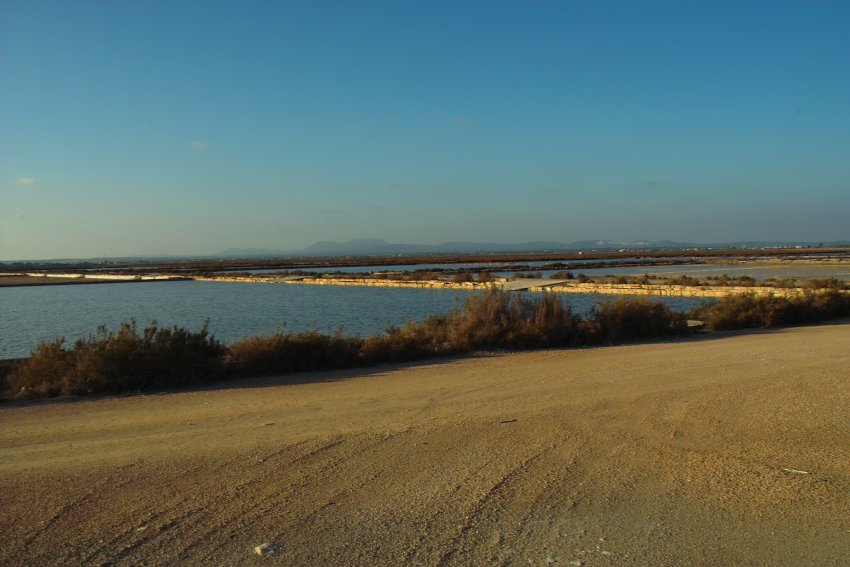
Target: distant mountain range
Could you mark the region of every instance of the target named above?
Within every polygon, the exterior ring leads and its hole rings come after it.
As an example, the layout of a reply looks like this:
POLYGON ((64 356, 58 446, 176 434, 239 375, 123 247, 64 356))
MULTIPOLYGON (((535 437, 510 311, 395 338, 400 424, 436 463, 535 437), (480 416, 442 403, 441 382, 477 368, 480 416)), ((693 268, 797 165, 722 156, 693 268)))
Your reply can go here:
POLYGON ((391 243, 379 238, 353 239, 347 242, 319 241, 301 249, 277 250, 250 248, 233 248, 212 256, 223 258, 278 257, 287 256, 356 256, 435 253, 482 253, 560 251, 639 249, 666 249, 747 247, 780 247, 801 245, 824 246, 850 246, 850 241, 820 242, 805 242, 793 241, 775 242, 761 241, 722 243, 699 243, 667 241, 636 241, 584 240, 567 243, 551 241, 535 241, 514 243, 470 242, 451 241, 433 245, 391 243))
POLYGON ((216 254, 194 255, 102 257, 85 259, 73 258, 34 260, 0 260, 0 263, 52 263, 85 262, 99 263, 108 262, 153 262, 181 260, 238 259, 334 256, 382 256, 416 254, 505 253, 557 251, 657 250, 672 250, 694 248, 746 248, 812 246, 850 246, 850 240, 823 242, 789 241, 753 241, 710 243, 679 242, 666 240, 650 241, 581 240, 568 243, 549 241, 534 241, 514 243, 472 242, 451 241, 433 245, 392 243, 380 238, 353 239, 346 242, 318 241, 304 248, 294 249, 231 248, 216 254))

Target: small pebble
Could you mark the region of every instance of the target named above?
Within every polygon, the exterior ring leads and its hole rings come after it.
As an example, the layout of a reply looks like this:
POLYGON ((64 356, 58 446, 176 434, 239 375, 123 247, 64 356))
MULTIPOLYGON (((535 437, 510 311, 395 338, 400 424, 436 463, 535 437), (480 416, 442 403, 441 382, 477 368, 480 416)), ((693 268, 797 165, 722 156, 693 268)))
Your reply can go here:
POLYGON ((279 550, 279 545, 271 542, 267 542, 255 547, 254 552, 256 555, 263 556, 271 555, 275 553, 279 550))

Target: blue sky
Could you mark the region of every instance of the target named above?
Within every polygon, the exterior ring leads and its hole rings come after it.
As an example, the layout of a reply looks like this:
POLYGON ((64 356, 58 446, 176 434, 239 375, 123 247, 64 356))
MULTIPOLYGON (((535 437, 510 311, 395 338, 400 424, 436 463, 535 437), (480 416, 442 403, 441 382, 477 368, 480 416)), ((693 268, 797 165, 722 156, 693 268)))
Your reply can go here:
POLYGON ((850 238, 850 2, 551 2, 97 1, 3 1, 0 5, 0 259, 215 253, 230 247, 297 248, 318 240, 382 237, 395 242, 575 240, 586 239, 720 241, 753 240, 827 241, 850 238))

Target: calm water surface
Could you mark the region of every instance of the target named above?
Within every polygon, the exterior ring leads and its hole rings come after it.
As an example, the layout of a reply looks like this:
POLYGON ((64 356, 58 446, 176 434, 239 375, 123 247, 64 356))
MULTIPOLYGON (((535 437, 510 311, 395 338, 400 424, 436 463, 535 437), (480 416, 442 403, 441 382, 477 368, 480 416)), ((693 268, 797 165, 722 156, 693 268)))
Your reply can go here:
MULTIPOLYGON (((352 266, 294 268, 292 269, 310 273, 364 273, 395 272, 408 272, 426 270, 448 270, 466 268, 481 268, 485 270, 497 267, 510 266, 527 266, 531 268, 556 263, 583 264, 605 262, 613 263, 634 262, 641 260, 637 258, 616 258, 614 259, 569 259, 520 262, 479 263, 443 263, 398 265, 352 266)), ((255 274, 273 273, 282 271, 282 269, 251 269, 247 270, 234 270, 255 274)), ((665 258, 653 259, 659 261, 670 260, 665 258)))
MULTIPOLYGON (((143 325, 153 321, 165 326, 177 325, 196 330, 209 318, 211 332, 227 343, 252 334, 267 334, 280 330, 293 332, 314 329, 324 332, 333 332, 341 326, 346 334, 368 335, 383 331, 389 325, 400 325, 409 320, 421 320, 430 315, 445 313, 463 304, 470 292, 458 290, 297 285, 185 281, 0 288, 0 358, 25 357, 40 340, 64 337, 70 341, 89 335, 101 324, 113 329, 133 318, 143 325)), ((580 313, 587 312, 599 299, 607 296, 563 294, 562 299, 580 313)), ((675 309, 686 310, 701 301, 691 299, 671 298, 666 300, 675 309)))
MULTIPOLYGON (((780 279, 787 278, 804 279, 833 277, 844 280, 850 280, 850 264, 834 265, 806 265, 734 264, 698 264, 694 265, 666 266, 641 266, 574 269, 570 270, 574 275, 583 274, 590 276, 613 275, 639 275, 643 274, 673 276, 681 274, 696 277, 718 276, 725 274, 731 277, 748 276, 757 279, 775 278, 780 279)), ((543 277, 550 277, 554 274, 564 270, 531 270, 535 273, 540 272, 543 277)), ((513 277, 514 272, 504 271, 492 273, 499 277, 513 277)))
MULTIPOLYGON (((850 281, 850 264, 830 265, 817 265, 807 264, 791 265, 787 264, 777 265, 754 263, 736 264, 689 264, 662 266, 639 266, 596 268, 571 268, 574 274, 582 273, 589 276, 598 275, 640 275, 645 274, 674 275, 682 274, 697 277, 715 276, 724 274, 737 277, 746 275, 757 279, 776 278, 792 278, 803 279, 832 277, 850 281)), ((429 264, 386 266, 362 266, 305 268, 301 271, 316 273, 350 273, 385 272, 389 271, 402 272, 421 270, 472 268, 481 268, 485 270, 511 265, 511 263, 503 263, 491 265, 479 263, 477 264, 429 264)), ((539 271, 543 277, 550 277, 554 274, 564 270, 538 270, 537 267, 559 260, 516 263, 517 266, 529 266, 528 270, 535 273, 539 271)), ((517 270, 491 272, 498 277, 512 277, 517 270)), ((562 260, 572 264, 595 263, 601 260, 562 260)), ((636 258, 625 258, 605 261, 618 263, 640 261, 636 258)), ((280 270, 249 270, 252 274, 272 273, 280 270)), ((666 259, 656 259, 662 262, 666 259)))

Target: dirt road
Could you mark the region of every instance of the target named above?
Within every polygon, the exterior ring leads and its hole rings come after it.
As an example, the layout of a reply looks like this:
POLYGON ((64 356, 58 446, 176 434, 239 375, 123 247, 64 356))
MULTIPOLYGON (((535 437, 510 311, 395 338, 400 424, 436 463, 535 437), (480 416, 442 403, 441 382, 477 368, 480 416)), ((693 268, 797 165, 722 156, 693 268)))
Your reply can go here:
POLYGON ((850 435, 850 323, 637 346, 501 355, 366 372, 324 373, 322 383, 283 385, 269 379, 216 390, 123 398, 0 407, 1 564, 245 565, 845 565, 850 554, 850 435), (252 548, 267 541, 280 545, 276 554, 258 558, 252 548))

